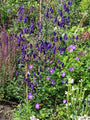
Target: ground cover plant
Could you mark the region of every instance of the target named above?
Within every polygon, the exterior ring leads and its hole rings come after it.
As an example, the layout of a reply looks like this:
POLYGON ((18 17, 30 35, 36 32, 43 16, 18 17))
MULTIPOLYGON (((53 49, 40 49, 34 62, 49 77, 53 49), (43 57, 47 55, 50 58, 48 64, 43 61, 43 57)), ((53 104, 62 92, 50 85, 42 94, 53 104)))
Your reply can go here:
MULTIPOLYGON (((28 8, 22 5, 17 7, 17 18, 15 18, 14 27, 12 30, 9 29, 7 30, 7 34, 9 34, 13 36, 12 40, 16 45, 16 49, 17 53, 14 54, 16 66, 11 79, 7 71, 6 77, 12 80, 11 84, 3 90, 4 98, 9 99, 14 98, 18 99, 20 103, 13 113, 13 119, 16 120, 73 120, 77 120, 82 117, 86 117, 90 116, 90 70, 90 27, 79 28, 76 20, 76 27, 73 21, 74 15, 71 14, 74 9, 73 1, 48 1, 43 2, 40 0, 40 4, 35 7, 28 8), (77 32, 74 31, 80 28, 77 32), (11 31, 14 33, 11 34, 11 31), (40 5, 40 10, 39 8, 40 5), (14 90, 13 88, 14 85, 14 90)), ((11 53, 15 52, 14 47, 12 47, 11 53)), ((3 46, 3 42, 1 42, 1 46, 3 46)), ((82 20, 79 22, 83 24, 83 23, 82 20)), ((11 56, 10 58, 12 61, 13 59, 11 56)), ((1 54, 1 58, 3 58, 2 56, 1 54)), ((4 70, 3 68, 2 66, 2 70, 4 70)), ((2 92, 2 88, 0 91, 2 92)), ((3 94, 2 97, 3 99, 3 94)))

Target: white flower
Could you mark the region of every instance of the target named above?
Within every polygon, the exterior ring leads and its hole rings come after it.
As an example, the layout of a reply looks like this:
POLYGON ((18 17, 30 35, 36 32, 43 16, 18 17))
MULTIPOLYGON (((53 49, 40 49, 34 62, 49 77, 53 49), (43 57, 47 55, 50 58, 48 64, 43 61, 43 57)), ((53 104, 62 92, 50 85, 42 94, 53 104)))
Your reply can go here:
POLYGON ((66 94, 69 92, 65 91, 65 95, 66 94))
POLYGON ((30 116, 30 120, 38 120, 40 119, 36 119, 34 115, 31 117, 30 116))
POLYGON ((54 31, 57 30, 57 26, 56 28, 55 26, 54 31))
POLYGON ((72 91, 76 90, 72 85, 72 91))
POLYGON ((69 83, 74 83, 74 79, 69 78, 68 84, 69 83))

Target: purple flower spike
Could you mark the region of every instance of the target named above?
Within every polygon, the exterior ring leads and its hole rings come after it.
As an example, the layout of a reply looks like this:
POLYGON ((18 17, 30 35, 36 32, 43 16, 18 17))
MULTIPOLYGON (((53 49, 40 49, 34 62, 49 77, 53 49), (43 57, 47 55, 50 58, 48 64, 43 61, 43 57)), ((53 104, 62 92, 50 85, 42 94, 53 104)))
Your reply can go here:
POLYGON ((63 104, 65 104, 67 100, 65 98, 63 101, 63 104))
POLYGON ((51 77, 49 76, 47 76, 46 80, 50 80, 51 77))
POLYGON ((65 72, 63 72, 62 75, 62 77, 65 77, 65 72))
POLYGON ((53 80, 51 80, 51 84, 54 85, 55 85, 55 81, 53 80))
POLYGON ((30 93, 29 95, 28 93, 28 98, 31 100, 33 97, 34 96, 30 93))
POLYGON ((20 23, 22 20, 22 16, 20 16, 18 20, 19 20, 20 23))
POLYGON ((72 67, 70 67, 69 70, 72 71, 75 69, 72 67))
POLYGON ((35 108, 38 109, 39 109, 39 103, 37 103, 36 105, 35 103, 35 108))

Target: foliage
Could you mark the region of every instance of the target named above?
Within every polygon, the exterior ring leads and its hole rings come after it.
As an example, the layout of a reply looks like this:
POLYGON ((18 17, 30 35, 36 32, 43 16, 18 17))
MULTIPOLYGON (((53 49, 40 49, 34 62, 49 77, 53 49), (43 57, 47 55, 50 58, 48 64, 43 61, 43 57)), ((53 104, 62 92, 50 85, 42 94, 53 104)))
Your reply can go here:
MULTIPOLYGON (((81 103, 83 103, 87 97, 89 93, 90 89, 90 78, 89 80, 90 72, 89 74, 90 68, 90 55, 89 57, 90 49, 90 41, 89 43, 90 34, 86 29, 80 28, 82 33, 78 32, 78 36, 73 34, 77 27, 74 25, 77 25, 79 18, 75 16, 72 17, 72 13, 76 13, 75 10, 74 5, 72 5, 72 1, 64 1, 58 5, 58 1, 55 2, 55 5, 49 1, 47 6, 45 2, 42 7, 42 11, 40 11, 42 18, 36 17, 36 13, 38 16, 38 4, 36 9, 32 7, 29 13, 29 7, 23 6, 18 6, 17 12, 18 14, 16 20, 14 23, 14 29, 9 29, 8 32, 9 34, 13 30, 14 32, 13 37, 16 44, 17 50, 18 51, 17 56, 15 60, 16 66, 12 76, 14 76, 12 81, 10 81, 10 77, 8 77, 8 73, 6 76, 8 80, 4 85, 5 99, 11 99, 15 98, 20 100, 20 104, 14 111, 13 120, 23 120, 28 119, 27 114, 29 118, 34 116, 39 119, 48 120, 53 119, 57 120, 58 119, 65 119, 69 118, 71 114, 78 115, 74 110, 78 103, 79 102, 79 115, 80 115, 82 108, 81 103), (83 100, 82 102, 78 101, 71 101, 71 97, 76 95, 78 98, 83 96, 83 100), (78 90, 73 92, 71 88, 71 82, 73 87, 78 87, 78 90), (78 83, 83 78, 83 85, 79 86, 78 83), (67 106, 66 106, 70 101, 72 105, 70 108, 67 106), (76 23, 72 22, 75 17, 77 19, 76 23), (67 95, 66 97, 65 91, 68 91, 67 95), (84 86, 87 90, 84 92, 84 86), (72 93, 70 97, 69 92, 72 93), (83 92, 87 93, 85 96, 83 92), (28 103, 29 99, 29 105, 28 103), (27 106, 26 105, 27 102, 27 106)), ((10 55, 14 53, 10 50, 10 55)), ((83 110, 85 114, 87 112, 83 110)), ((13 45, 12 49, 15 47, 13 45)), ((86 105, 87 108, 87 102, 86 105)))

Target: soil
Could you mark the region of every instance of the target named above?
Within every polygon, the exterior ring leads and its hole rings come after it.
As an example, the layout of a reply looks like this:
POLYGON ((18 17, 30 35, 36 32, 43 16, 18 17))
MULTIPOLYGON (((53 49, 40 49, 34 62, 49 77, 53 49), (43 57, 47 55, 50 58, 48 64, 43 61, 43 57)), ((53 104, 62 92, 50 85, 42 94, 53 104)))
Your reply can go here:
POLYGON ((16 109, 16 105, 14 103, 10 102, 2 101, 4 102, 0 102, 0 120, 13 120, 12 117, 12 109, 13 111, 15 107, 16 109))

